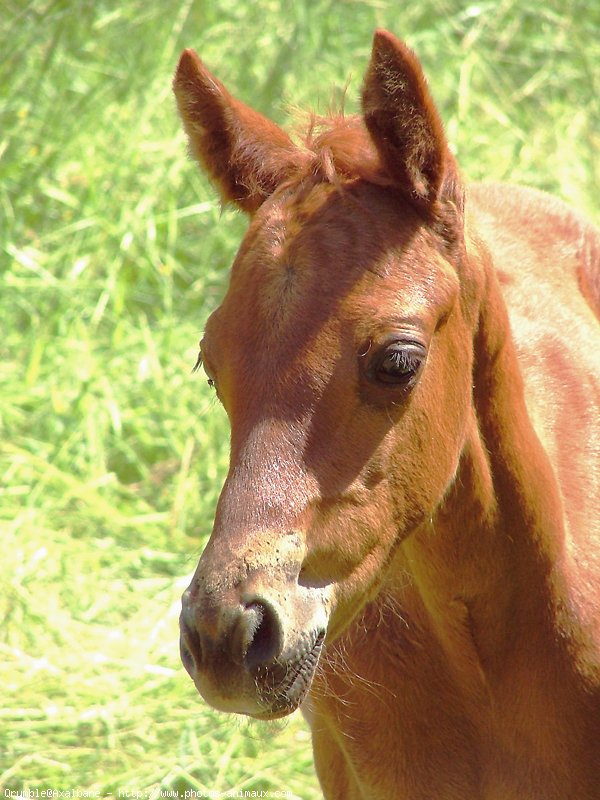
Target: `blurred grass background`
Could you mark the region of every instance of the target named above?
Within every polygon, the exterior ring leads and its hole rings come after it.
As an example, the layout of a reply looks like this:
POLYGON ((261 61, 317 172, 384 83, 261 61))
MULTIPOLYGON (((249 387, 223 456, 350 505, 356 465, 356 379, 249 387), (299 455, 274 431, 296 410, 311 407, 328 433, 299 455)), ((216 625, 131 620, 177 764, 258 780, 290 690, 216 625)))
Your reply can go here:
POLYGON ((374 27, 385 26, 406 40, 419 53, 465 174, 473 179, 511 179, 556 192, 598 220, 600 212, 600 4, 573 0, 424 1, 409 4, 380 0, 211 0, 147 3, 140 0, 0 2, 0 544, 0 789, 67 788, 117 790, 286 790, 302 800, 321 797, 312 769, 309 737, 299 717, 277 726, 253 724, 210 711, 200 700, 178 661, 178 602, 206 538, 227 461, 228 426, 201 376, 190 374, 204 321, 223 294, 228 268, 246 223, 240 214, 221 210, 210 187, 188 159, 169 88, 179 50, 192 45, 234 93, 282 123, 291 105, 324 111, 347 91, 345 107, 354 111, 374 27))

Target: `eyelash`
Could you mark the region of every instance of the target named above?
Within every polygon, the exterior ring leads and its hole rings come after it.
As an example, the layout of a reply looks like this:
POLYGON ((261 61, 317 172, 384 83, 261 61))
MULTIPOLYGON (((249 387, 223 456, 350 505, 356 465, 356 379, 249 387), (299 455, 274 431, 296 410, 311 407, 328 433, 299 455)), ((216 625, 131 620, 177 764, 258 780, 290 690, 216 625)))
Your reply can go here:
POLYGON ((400 339, 395 341, 391 341, 373 356, 368 371, 369 378, 379 384, 394 387, 403 387, 408 390, 414 385, 427 356, 426 349, 420 342, 400 339))

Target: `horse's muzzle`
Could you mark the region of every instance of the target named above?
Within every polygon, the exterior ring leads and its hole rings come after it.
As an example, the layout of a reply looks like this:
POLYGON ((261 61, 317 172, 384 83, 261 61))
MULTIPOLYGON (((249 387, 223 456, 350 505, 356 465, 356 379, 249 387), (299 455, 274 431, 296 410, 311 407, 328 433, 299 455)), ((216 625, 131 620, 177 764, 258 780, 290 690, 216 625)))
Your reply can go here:
POLYGON ((182 598, 182 610, 180 618, 180 642, 182 662, 205 700, 220 710, 247 714, 256 718, 271 719, 289 714, 302 703, 311 685, 324 642, 328 616, 322 590, 309 590, 296 585, 251 592, 239 584, 231 589, 205 590, 196 576, 182 598))

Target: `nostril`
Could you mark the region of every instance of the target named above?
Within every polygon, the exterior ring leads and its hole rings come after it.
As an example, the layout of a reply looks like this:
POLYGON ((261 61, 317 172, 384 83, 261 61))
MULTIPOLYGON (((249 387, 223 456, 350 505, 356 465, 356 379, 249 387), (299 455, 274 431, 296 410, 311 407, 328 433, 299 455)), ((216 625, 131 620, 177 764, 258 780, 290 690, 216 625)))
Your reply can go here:
POLYGON ((250 603, 246 608, 247 616, 250 626, 247 632, 247 638, 248 644, 244 658, 245 667, 252 672, 262 665, 270 664, 281 651, 283 640, 283 632, 275 609, 263 600, 250 603))
POLYGON ((199 668, 202 658, 202 648, 200 642, 200 638, 196 630, 185 619, 186 615, 182 614, 180 618, 180 654, 182 662, 186 670, 192 675, 199 668))
POLYGON ((181 635, 180 640, 180 656, 184 667, 188 673, 192 674, 195 670, 195 661, 193 656, 185 641, 181 635))

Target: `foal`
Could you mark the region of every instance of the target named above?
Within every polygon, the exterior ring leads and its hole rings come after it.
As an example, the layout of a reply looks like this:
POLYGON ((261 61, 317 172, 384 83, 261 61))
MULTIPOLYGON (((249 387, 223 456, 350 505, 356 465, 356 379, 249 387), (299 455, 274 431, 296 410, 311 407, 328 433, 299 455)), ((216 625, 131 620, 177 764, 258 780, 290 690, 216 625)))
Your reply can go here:
POLYGON ((302 706, 312 728, 315 762, 326 799, 352 800, 597 800, 600 796, 600 476, 599 388, 600 233, 564 204, 544 194, 510 186, 463 185, 416 56, 389 33, 377 32, 363 89, 363 117, 334 119, 300 143, 233 97, 189 49, 181 57, 173 88, 192 151, 226 200, 248 212, 251 222, 234 264, 225 300, 207 321, 200 357, 231 422, 231 461, 209 542, 181 604, 182 661, 206 700, 219 709, 271 720, 302 706))

